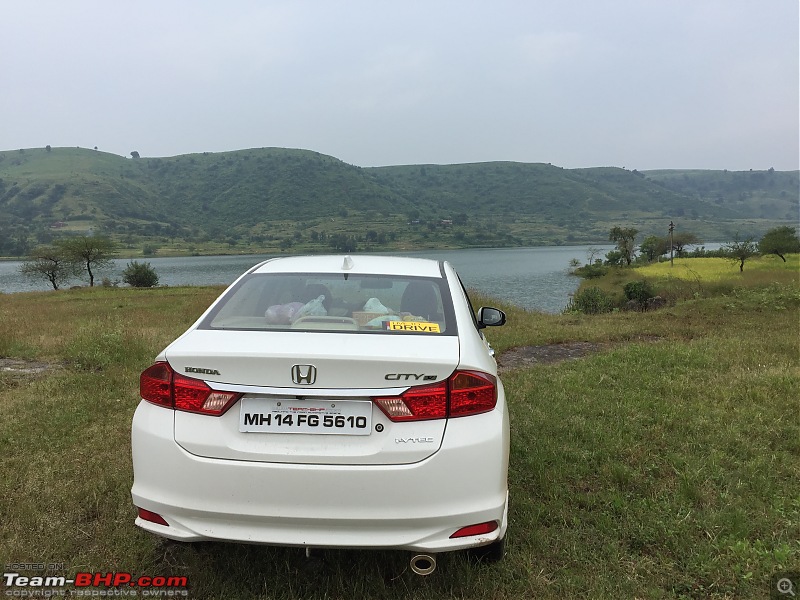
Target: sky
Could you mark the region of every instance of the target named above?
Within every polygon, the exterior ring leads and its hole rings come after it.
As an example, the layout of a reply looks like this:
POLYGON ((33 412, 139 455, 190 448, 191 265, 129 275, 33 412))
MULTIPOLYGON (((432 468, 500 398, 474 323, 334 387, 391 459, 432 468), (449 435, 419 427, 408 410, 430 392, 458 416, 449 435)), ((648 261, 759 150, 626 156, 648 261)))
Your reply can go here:
POLYGON ((354 165, 448 164, 499 161, 547 163, 567 168, 614 166, 632 169, 796 169, 800 168, 800 3, 796 0, 406 0, 135 0, 32 0, 0 4, 0 150, 54 146, 85 147, 127 156, 134 150, 147 157, 271 147, 302 148, 330 155, 354 165))

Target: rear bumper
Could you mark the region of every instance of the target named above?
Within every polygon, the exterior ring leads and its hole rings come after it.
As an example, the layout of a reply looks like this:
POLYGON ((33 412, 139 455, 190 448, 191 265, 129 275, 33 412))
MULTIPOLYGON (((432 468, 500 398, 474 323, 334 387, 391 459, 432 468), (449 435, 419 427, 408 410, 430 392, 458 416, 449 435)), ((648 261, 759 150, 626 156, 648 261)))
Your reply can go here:
POLYGON ((276 545, 351 548, 390 548, 432 552, 452 550, 484 545, 504 536, 507 524, 508 417, 502 401, 492 413, 448 421, 444 445, 436 454, 418 463, 402 465, 297 465, 204 458, 190 454, 174 442, 172 412, 142 401, 134 416, 132 434, 134 477, 132 492, 134 505, 160 514, 170 526, 159 525, 137 517, 136 524, 152 533, 182 541, 219 540, 276 545), (461 527, 494 520, 500 524, 491 534, 464 538, 449 539, 461 527))

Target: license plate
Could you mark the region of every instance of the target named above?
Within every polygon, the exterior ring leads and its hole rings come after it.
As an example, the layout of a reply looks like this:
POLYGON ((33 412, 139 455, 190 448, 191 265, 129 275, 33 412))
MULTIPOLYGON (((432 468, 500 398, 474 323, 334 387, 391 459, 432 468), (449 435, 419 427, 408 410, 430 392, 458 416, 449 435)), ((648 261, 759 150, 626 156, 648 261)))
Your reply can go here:
POLYGON ((348 435, 369 435, 371 431, 372 402, 368 401, 338 400, 308 400, 252 398, 244 397, 241 401, 239 431, 244 432, 321 434, 348 435))

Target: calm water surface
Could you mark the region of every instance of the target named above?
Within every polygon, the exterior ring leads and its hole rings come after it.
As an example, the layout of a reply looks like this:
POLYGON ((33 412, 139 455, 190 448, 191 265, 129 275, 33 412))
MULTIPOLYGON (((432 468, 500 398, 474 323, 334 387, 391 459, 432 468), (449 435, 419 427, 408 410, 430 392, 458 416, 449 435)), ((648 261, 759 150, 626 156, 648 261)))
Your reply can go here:
MULTIPOLYGON (((466 286, 526 308, 554 313, 562 310, 579 284, 579 279, 568 274, 571 259, 586 263, 589 246, 571 246, 567 247, 551 247, 496 249, 438 250, 393 253, 403 255, 447 260, 453 264, 466 286)), ((159 283, 165 285, 227 285, 251 266, 274 255, 241 255, 243 256, 158 257, 142 259, 151 264, 159 276, 159 283)), ((48 283, 24 277, 19 273, 20 261, 0 261, 0 292, 10 293, 51 289, 48 283)), ((105 276, 118 281, 129 259, 115 259, 112 267, 101 272, 94 280, 99 281, 105 276)), ((614 246, 591 246, 600 250, 600 257, 614 246)))

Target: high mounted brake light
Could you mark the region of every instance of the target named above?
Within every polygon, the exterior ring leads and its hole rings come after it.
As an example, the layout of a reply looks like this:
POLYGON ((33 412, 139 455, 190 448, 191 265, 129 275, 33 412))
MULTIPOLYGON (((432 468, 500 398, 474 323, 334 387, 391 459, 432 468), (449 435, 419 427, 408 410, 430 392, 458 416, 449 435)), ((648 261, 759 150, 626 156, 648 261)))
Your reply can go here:
POLYGON ((217 391, 213 390, 202 380, 187 377, 177 373, 165 362, 158 362, 147 369, 140 375, 140 394, 143 399, 157 405, 178 410, 216 416, 223 415, 242 395, 237 393, 217 391))
POLYGON ((414 421, 467 416, 491 411, 495 408, 497 400, 497 391, 496 380, 493 376, 483 373, 471 371, 456 371, 445 381, 430 385, 412 387, 399 396, 373 398, 373 402, 394 422, 414 421))

